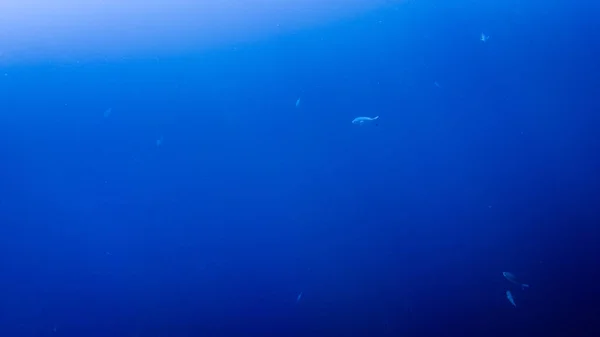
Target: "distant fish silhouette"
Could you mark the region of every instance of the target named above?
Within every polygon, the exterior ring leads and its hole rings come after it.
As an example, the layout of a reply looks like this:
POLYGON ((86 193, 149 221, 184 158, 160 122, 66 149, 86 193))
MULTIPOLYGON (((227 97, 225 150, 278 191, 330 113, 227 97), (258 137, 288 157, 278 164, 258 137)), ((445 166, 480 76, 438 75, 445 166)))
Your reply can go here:
POLYGON ((507 289, 506 294, 506 296, 509 302, 515 307, 516 307, 516 305, 512 294, 509 289, 508 291, 507 289))
POLYGON ((297 297, 296 302, 297 303, 301 300, 303 293, 304 292, 300 292, 297 297))
POLYGON ((503 272, 503 276, 509 281, 512 283, 519 285, 523 288, 521 289, 529 288, 529 285, 527 284, 522 283, 518 281, 515 275, 509 272, 503 272))
POLYGON ((362 126, 364 123, 374 121, 380 118, 378 117, 380 116, 377 116, 373 117, 357 117, 353 120, 352 121, 353 124, 360 125, 362 126))

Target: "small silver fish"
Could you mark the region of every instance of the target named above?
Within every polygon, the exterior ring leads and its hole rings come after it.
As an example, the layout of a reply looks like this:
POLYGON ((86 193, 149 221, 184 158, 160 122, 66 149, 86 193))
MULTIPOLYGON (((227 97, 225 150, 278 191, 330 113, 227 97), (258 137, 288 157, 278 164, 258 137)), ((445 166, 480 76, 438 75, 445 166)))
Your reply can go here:
POLYGON ((529 288, 529 285, 527 284, 522 283, 518 281, 515 275, 509 272, 503 272, 503 276, 509 281, 512 283, 519 285, 523 288, 521 289, 529 288))
POLYGON ((507 290, 506 292, 506 296, 509 302, 515 307, 516 307, 516 305, 513 297, 511 292, 509 291, 511 290, 507 290))
POLYGON ((376 117, 357 117, 351 121, 353 122, 351 123, 358 125, 362 125, 366 122, 370 122, 379 119, 379 116, 374 116, 376 117))

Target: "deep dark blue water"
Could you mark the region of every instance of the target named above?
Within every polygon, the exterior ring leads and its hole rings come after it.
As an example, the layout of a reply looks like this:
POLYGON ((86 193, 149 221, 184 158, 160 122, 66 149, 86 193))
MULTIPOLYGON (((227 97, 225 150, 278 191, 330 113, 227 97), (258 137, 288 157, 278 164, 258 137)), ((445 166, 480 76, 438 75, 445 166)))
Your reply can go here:
POLYGON ((122 337, 197 336, 238 337, 279 336, 512 336, 600 336, 600 298, 600 161, 599 6, 590 2, 413 0, 331 22, 253 41, 164 56, 140 55, 108 60, 43 61, 2 65, 0 74, 0 116, 0 334, 4 336, 115 336, 122 337), (350 123, 355 117, 379 115, 379 120, 361 126, 350 123), (503 278, 507 270, 531 287, 525 290, 503 278), (513 292, 516 308, 507 300, 505 291, 513 292))

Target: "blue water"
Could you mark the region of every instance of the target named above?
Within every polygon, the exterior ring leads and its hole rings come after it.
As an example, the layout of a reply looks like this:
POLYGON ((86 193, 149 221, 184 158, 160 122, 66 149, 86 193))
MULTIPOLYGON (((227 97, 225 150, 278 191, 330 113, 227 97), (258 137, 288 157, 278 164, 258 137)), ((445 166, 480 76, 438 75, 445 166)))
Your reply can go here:
POLYGON ((436 336, 599 336, 600 172, 599 6, 590 2, 412 0, 320 25, 257 40, 167 56, 139 55, 107 60, 42 61, 1 66, 0 87, 0 331, 1 336, 115 336, 122 337, 197 336, 436 336), (503 278, 504 270, 532 286, 525 290, 503 278), (376 122, 361 126, 350 123, 357 116, 379 116, 376 122), (506 289, 513 293, 517 308, 507 302, 506 289), (481 32, 491 37, 480 42, 481 32))

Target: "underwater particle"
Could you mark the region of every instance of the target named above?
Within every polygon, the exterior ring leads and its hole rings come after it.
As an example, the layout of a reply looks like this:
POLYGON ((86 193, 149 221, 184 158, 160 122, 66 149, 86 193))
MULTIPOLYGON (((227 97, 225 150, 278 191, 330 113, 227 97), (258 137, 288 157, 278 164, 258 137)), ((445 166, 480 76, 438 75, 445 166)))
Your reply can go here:
POLYGON ((437 88, 441 88, 441 85, 436 81, 434 81, 434 84, 437 88))
POLYGON ((489 36, 484 34, 485 33, 481 33, 480 37, 480 41, 482 42, 486 42, 488 41, 490 37, 489 36))
POLYGON ((301 100, 301 98, 298 98, 295 104, 296 108, 298 108, 300 104, 301 100))
POLYGON ((507 300, 515 307, 516 307, 516 303, 515 302, 512 294, 510 290, 507 290, 506 293, 507 300))
POLYGON ((105 110, 103 114, 104 116, 104 118, 108 118, 112 113, 112 108, 109 108, 105 110))
POLYGON ((298 303, 301 299, 302 298, 303 292, 300 292, 297 296, 296 303, 298 303))
POLYGON ((371 122, 379 119, 379 116, 374 116, 376 117, 356 117, 356 118, 352 120, 352 123, 357 125, 361 125, 361 126, 368 122, 371 122))
POLYGON ((163 144, 164 139, 162 135, 156 140, 156 146, 159 147, 163 144))
POLYGON ((509 281, 512 283, 519 285, 523 288, 521 289, 529 288, 529 285, 527 284, 522 283, 518 281, 515 275, 509 272, 503 272, 503 276, 509 281))

